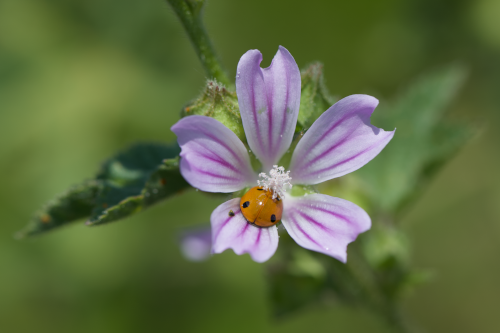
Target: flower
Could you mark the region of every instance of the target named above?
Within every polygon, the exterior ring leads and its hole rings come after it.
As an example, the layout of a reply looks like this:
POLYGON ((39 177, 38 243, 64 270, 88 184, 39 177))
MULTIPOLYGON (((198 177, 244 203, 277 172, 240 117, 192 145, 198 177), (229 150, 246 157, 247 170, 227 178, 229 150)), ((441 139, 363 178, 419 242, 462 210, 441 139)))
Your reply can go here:
MULTIPOLYGON (((270 189, 276 187, 283 202, 282 224, 294 240, 302 247, 329 255, 343 262, 347 259, 347 245, 372 225, 368 215, 362 208, 346 200, 321 194, 311 194, 300 198, 284 194, 286 187, 283 179, 293 184, 313 185, 347 174, 360 168, 376 156, 393 137, 395 131, 385 131, 370 124, 370 116, 379 102, 376 98, 366 95, 351 95, 334 104, 315 121, 298 143, 293 153, 289 169, 289 179, 278 177, 286 173, 276 164, 291 145, 300 106, 301 82, 300 72, 294 59, 286 49, 280 46, 270 66, 264 69, 260 68, 262 56, 258 50, 250 50, 241 57, 237 67, 236 90, 243 126, 249 147, 262 164, 262 171, 272 172, 264 180, 270 189)), ((245 146, 234 133, 217 120, 203 116, 189 116, 182 119, 172 127, 181 148, 180 170, 185 179, 194 187, 203 191, 229 193, 256 186, 257 176, 250 163, 250 158, 245 146)), ((211 215, 212 237, 212 253, 219 253, 230 248, 237 254, 249 253, 254 261, 264 262, 274 254, 278 245, 278 231, 276 226, 261 228, 247 222, 240 209, 240 198, 234 198, 218 206, 211 215)))
POLYGON ((187 228, 180 231, 178 237, 181 252, 185 258, 191 261, 202 261, 208 258, 210 255, 212 245, 211 242, 211 231, 209 225, 205 225, 194 228, 187 228))

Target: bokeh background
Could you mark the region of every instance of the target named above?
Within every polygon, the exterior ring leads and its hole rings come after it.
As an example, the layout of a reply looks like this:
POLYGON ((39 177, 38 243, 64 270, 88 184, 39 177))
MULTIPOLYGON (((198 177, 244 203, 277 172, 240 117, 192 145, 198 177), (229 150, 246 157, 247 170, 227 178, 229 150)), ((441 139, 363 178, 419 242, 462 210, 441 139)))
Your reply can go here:
MULTIPOLYGON (((92 177, 104 159, 135 141, 170 141, 176 139, 169 128, 178 120, 180 108, 202 90, 206 77, 178 20, 163 0, 0 0, 0 332, 257 332, 385 332, 385 324, 361 309, 319 305, 279 320, 272 319, 263 266, 228 251, 201 263, 187 262, 181 255, 176 240, 179 228, 208 222, 209 214, 220 202, 192 190, 131 218, 102 227, 87 228, 81 222, 32 240, 16 241, 12 237, 42 204, 83 179, 92 177)), ((433 271, 431 282, 418 288, 403 305, 412 320, 427 332, 500 332, 500 275, 500 109, 500 0, 465 0, 250 1, 212 0, 207 5, 205 22, 222 60, 233 78, 239 57, 250 48, 260 49, 264 56, 263 66, 268 66, 279 44, 285 46, 294 56, 300 68, 315 60, 323 61, 329 91, 341 97, 356 93, 371 93, 384 103, 424 73, 457 62, 468 68, 468 81, 449 111, 449 116, 473 124, 480 130, 447 164, 400 222, 413 245, 413 265, 433 271)))

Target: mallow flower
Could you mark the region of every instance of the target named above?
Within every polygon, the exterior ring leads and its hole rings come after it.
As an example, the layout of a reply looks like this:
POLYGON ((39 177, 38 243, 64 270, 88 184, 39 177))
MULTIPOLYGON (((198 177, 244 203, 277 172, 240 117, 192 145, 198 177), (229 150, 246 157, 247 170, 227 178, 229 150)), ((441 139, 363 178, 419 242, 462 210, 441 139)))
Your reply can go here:
POLYGON ((180 247, 181 252, 183 256, 187 259, 191 261, 202 261, 206 259, 210 256, 211 252, 211 231, 208 225, 198 226, 198 227, 181 230, 178 234, 178 240, 180 247))
MULTIPOLYGON (((282 224, 292 238, 302 247, 331 256, 343 262, 347 259, 347 245, 372 226, 370 218, 364 210, 355 204, 346 200, 317 193, 299 197, 292 196, 285 191, 294 185, 314 185, 355 171, 377 156, 392 138, 395 131, 385 131, 370 124, 370 118, 379 101, 375 98, 367 95, 351 95, 335 103, 316 120, 299 141, 292 155, 289 171, 276 164, 291 145, 298 117, 301 91, 301 78, 299 69, 293 56, 281 45, 270 66, 264 69, 260 67, 262 56, 258 50, 250 50, 242 56, 237 66, 236 89, 242 122, 249 147, 262 164, 261 181, 253 170, 247 148, 234 133, 220 122, 210 117, 194 115, 183 118, 172 127, 181 148, 180 172, 190 185, 203 191, 229 193, 256 186, 273 195, 269 199, 282 204, 282 224)), ((244 215, 248 202, 240 203, 240 198, 234 198, 218 206, 211 215, 212 239, 212 253, 220 253, 227 249, 233 249, 238 256, 248 252, 255 262, 265 262, 276 252, 279 237, 276 225, 263 227, 248 221, 244 215)))

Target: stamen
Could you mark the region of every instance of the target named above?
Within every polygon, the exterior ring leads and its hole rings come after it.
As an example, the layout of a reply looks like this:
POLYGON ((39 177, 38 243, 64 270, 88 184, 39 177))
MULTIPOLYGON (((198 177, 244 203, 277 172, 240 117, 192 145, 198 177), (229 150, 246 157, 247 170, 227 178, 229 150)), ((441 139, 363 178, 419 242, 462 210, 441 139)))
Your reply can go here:
POLYGON ((292 187, 290 180, 292 179, 289 175, 291 171, 283 172, 285 171, 284 167, 274 165, 270 171, 269 176, 265 173, 260 173, 259 176, 265 179, 263 180, 257 180, 258 185, 263 187, 266 191, 270 190, 273 194, 272 199, 276 199, 278 196, 281 200, 283 198, 286 191, 287 186, 290 190, 292 187))

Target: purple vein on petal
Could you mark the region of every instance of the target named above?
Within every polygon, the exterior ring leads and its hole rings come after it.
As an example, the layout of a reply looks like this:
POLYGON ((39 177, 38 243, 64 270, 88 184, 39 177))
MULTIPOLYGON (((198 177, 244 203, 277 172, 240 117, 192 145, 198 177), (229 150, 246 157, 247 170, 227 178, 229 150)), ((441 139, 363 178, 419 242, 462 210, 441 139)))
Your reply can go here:
MULTIPOLYGON (((283 113, 283 118, 280 131, 280 135, 278 138, 278 148, 281 143, 282 139, 282 135, 284 132, 285 127, 288 113, 287 113, 289 98, 289 89, 286 89, 285 96, 285 103, 283 113)), ((287 70, 285 70, 286 76, 287 87, 290 87, 290 77, 289 73, 287 68, 287 70)), ((286 63, 285 66, 286 68, 286 63)))
POLYGON ((250 225, 251 224, 247 222, 244 227, 241 231, 239 235, 235 238, 238 238, 242 236, 246 231, 250 225))
POLYGON ((198 168, 191 166, 194 169, 198 172, 205 175, 210 176, 217 178, 228 180, 239 180, 239 178, 232 177, 216 174, 208 171, 202 170, 198 168))
MULTIPOLYGON (((241 170, 235 167, 223 159, 221 160, 217 154, 212 151, 210 147, 201 142, 196 142, 196 144, 203 148, 208 152, 210 152, 214 155, 212 157, 198 152, 196 154, 211 160, 215 162, 221 162, 218 164, 223 164, 223 165, 240 174, 242 174, 241 170)), ((234 157, 236 153, 233 150, 226 146, 223 146, 228 150, 229 150, 234 157)), ((240 161, 240 167, 242 162, 239 158, 239 156, 237 156, 239 163, 240 161)))
MULTIPOLYGON (((345 143, 347 142, 347 140, 352 133, 353 132, 350 132, 340 141, 339 142, 317 156, 312 160, 306 163, 308 165, 312 165, 313 163, 329 154, 331 151, 341 146, 345 143)), ((302 169, 306 166, 302 166, 301 169, 302 169)))
MULTIPOLYGON (((326 171, 337 167, 348 162, 373 149, 377 147, 380 143, 386 139, 385 135, 380 141, 378 141, 374 144, 360 152, 346 159, 328 167, 314 171, 313 170, 310 174, 312 175, 326 171)), ((387 132, 388 135, 392 134, 392 132, 387 132)))
POLYGON ((222 166, 230 169, 240 174, 241 174, 241 170, 240 170, 224 160, 221 160, 220 158, 207 155, 200 153, 197 154, 200 156, 201 156, 222 166))
POLYGON ((269 144, 268 149, 266 152, 267 157, 269 157, 269 152, 273 152, 273 141, 272 130, 273 118, 272 116, 274 93, 272 90, 267 88, 268 84, 272 87, 274 83, 274 78, 270 78, 273 82, 266 82, 265 80, 264 84, 266 92, 266 99, 267 105, 268 111, 267 109, 269 123, 268 124, 268 136, 269 144), (267 91, 270 91, 270 94, 267 94, 267 91))
POLYGON ((318 242, 313 239, 310 235, 301 228, 299 224, 295 219, 295 218, 290 215, 290 217, 293 222, 301 233, 312 242, 317 245, 317 246, 322 247, 318 242))
MULTIPOLYGON (((346 216, 339 214, 323 208, 319 207, 314 207, 314 210, 322 211, 323 212, 333 216, 340 219, 344 220, 347 224, 351 225, 352 223, 346 216)), ((299 203, 303 206, 307 208, 309 208, 308 207, 301 203, 299 203)))
POLYGON ((223 228, 228 224, 231 219, 235 217, 242 212, 239 210, 233 213, 236 215, 232 216, 229 216, 221 225, 216 232, 215 236, 213 238, 215 244, 215 241, 218 237, 223 228))
POLYGON ((319 227, 324 231, 328 232, 329 233, 334 233, 334 231, 329 228, 318 222, 310 216, 302 212, 298 211, 295 211, 301 216, 308 221, 319 227))
POLYGON ((326 131, 311 145, 311 147, 315 147, 316 146, 327 137, 330 133, 332 131, 341 123, 347 119, 354 116, 353 114, 347 114, 336 122, 326 131))
POLYGON ((334 237, 340 235, 349 235, 339 230, 333 230, 323 225, 310 216, 301 212, 298 212, 301 216, 310 222, 319 227, 324 231, 334 237))
POLYGON ((208 137, 210 138, 221 145, 229 151, 240 163, 241 164, 245 165, 246 164, 242 161, 241 160, 239 155, 235 152, 224 142, 220 140, 216 137, 209 133, 205 133, 207 132, 203 133, 208 137))
POLYGON ((259 228, 258 235, 254 243, 253 248, 254 249, 256 248, 260 240, 262 232, 262 230, 263 229, 259 228))
MULTIPOLYGON (((254 89, 254 78, 252 78, 252 81, 250 87, 252 99, 252 110, 255 126, 260 147, 262 152, 264 152, 264 148, 260 131, 259 123, 257 117, 258 110, 256 108, 256 97, 254 89)), ((260 68, 259 66, 259 70, 261 70, 260 68)), ((263 76, 262 79, 264 81, 263 76)))
MULTIPOLYGON (((344 116, 328 128, 328 130, 323 133, 314 143, 315 144, 310 145, 310 149, 317 146, 321 141, 325 140, 325 139, 330 133, 332 131, 341 123, 347 119, 353 116, 352 114, 349 114, 344 116)), ((309 165, 318 159, 320 158, 318 157, 312 161, 305 164, 305 160, 302 160, 298 162, 298 167, 301 171, 307 165, 309 165)), ((336 148, 346 139, 352 134, 352 130, 351 132, 349 132, 345 138, 341 140, 341 142, 336 145, 335 145, 328 150, 328 152, 332 149, 336 148)), ((323 152, 319 157, 323 157, 323 152)))

